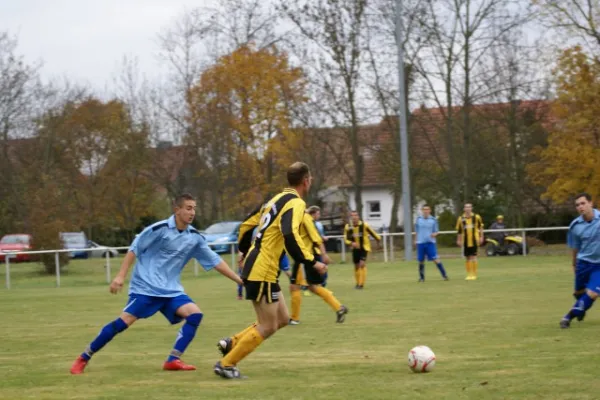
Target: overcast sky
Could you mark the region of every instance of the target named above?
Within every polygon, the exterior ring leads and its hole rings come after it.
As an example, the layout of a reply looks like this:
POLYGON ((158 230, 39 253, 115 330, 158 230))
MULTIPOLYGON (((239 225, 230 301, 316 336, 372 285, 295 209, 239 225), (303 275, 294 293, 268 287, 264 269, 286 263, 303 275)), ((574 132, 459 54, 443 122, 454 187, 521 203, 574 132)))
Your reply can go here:
POLYGON ((43 61, 42 76, 46 78, 65 76, 79 83, 86 83, 97 89, 102 90, 109 84, 124 55, 138 57, 140 68, 148 77, 157 76, 160 70, 157 60, 158 47, 156 38, 158 33, 170 24, 187 9, 205 6, 213 6, 217 0, 0 0, 0 30, 7 30, 18 37, 19 44, 18 53, 24 55, 29 62, 39 60, 43 61))

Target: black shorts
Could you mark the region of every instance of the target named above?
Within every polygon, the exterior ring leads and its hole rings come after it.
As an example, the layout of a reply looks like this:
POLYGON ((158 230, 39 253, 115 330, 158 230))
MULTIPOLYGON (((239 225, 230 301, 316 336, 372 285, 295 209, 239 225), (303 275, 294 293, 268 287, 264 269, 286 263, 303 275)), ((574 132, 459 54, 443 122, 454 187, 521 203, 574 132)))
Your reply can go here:
POLYGON ((355 264, 359 264, 361 260, 362 261, 366 261, 368 253, 367 251, 359 249, 353 249, 352 251, 353 263, 355 264))
POLYGON ((254 281, 244 280, 244 284, 246 295, 246 299, 258 302, 259 303, 264 295, 268 304, 269 303, 278 302, 279 298, 279 292, 281 292, 281 289, 278 283, 261 281, 254 281))
POLYGON ((463 255, 466 257, 472 257, 477 256, 478 252, 478 246, 467 246, 463 247, 463 255))
POLYGON ((319 285, 323 283, 323 276, 312 266, 306 266, 303 264, 294 263, 290 280, 290 284, 307 285, 319 285))

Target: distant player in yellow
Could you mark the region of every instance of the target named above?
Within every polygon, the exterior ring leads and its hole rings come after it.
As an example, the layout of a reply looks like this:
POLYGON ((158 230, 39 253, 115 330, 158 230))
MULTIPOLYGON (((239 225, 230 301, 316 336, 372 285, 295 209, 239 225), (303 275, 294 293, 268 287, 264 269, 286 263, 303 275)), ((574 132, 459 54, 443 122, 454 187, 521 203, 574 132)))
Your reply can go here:
POLYGON ((484 238, 483 231, 484 225, 481 216, 472 212, 473 207, 471 203, 464 204, 464 213, 458 218, 456 226, 457 232, 457 245, 463 249, 463 256, 466 257, 466 280, 476 280, 477 276, 478 260, 477 261, 478 246, 482 244, 484 238))
POLYGON ((306 207, 302 197, 308 193, 312 180, 309 168, 305 163, 297 162, 288 167, 287 176, 289 187, 266 202, 259 210, 260 217, 251 215, 240 227, 240 252, 244 254, 242 278, 245 287, 246 299, 251 301, 256 315, 257 321, 232 337, 221 339, 217 345, 224 357, 216 363, 213 370, 218 375, 227 379, 234 379, 242 377, 236 365, 256 349, 264 341, 289 323, 289 313, 278 282, 280 261, 285 251, 295 261, 322 274, 326 272, 328 266, 315 260, 312 249, 305 247, 300 235, 300 230, 306 207), (252 242, 252 231, 256 226, 259 230, 252 242), (245 251, 249 243, 250 247, 245 251))
POLYGON ((352 247, 352 254, 355 271, 356 289, 363 289, 366 279, 367 273, 366 262, 368 254, 371 250, 371 246, 369 236, 380 242, 381 238, 366 222, 360 220, 358 213, 356 211, 352 211, 350 215, 350 223, 345 226, 344 231, 345 243, 352 247))
MULTIPOLYGON (((321 286, 325 277, 313 268, 307 267, 301 263, 295 262, 292 271, 290 280, 291 306, 291 314, 290 325, 295 325, 299 324, 300 314, 302 299, 301 286, 307 286, 309 290, 323 299, 336 313, 336 322, 343 323, 348 312, 347 308, 339 302, 332 292, 321 286)), ((305 213, 300 229, 300 235, 306 248, 312 249, 316 260, 329 264, 330 260, 326 252, 322 237, 318 231, 312 214, 318 209, 312 208, 305 213)))

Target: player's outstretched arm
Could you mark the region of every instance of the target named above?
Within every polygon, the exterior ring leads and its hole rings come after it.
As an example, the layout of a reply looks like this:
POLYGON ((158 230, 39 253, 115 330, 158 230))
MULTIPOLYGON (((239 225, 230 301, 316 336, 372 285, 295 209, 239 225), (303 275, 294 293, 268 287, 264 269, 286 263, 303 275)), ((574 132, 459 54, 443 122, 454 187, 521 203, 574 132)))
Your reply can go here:
POLYGON ((230 279, 235 282, 239 285, 242 285, 243 283, 242 279, 232 270, 230 268, 226 262, 222 260, 214 269, 224 276, 230 279))
POLYGON ((118 293, 122 289, 129 270, 131 266, 136 261, 136 254, 132 251, 128 251, 124 258, 119 271, 116 276, 113 280, 110 285, 110 292, 114 294, 118 293))

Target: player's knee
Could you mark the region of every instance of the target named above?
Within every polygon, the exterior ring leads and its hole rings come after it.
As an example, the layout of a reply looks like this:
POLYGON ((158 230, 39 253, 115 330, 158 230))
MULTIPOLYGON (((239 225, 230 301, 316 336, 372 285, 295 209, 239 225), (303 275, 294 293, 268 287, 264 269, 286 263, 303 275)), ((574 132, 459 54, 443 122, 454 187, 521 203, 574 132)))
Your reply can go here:
POLYGON ((598 296, 599 294, 591 290, 587 290, 587 295, 593 300, 595 300, 598 296))
POLYGON ((199 326, 203 318, 203 313, 199 312, 201 313, 196 313, 192 314, 185 318, 188 324, 197 327, 199 326))
POLYGON ((115 335, 122 332, 128 328, 130 324, 129 324, 121 318, 118 318, 110 324, 110 329, 112 329, 115 335))
POLYGON ((290 284, 290 288, 289 286, 291 292, 300 291, 301 289, 300 285, 294 284, 290 284))
POLYGON ((584 289, 580 290, 578 290, 573 293, 574 298, 577 300, 579 300, 586 292, 586 290, 584 289))
POLYGON ((120 317, 120 318, 127 326, 131 326, 137 319, 138 318, 132 315, 133 314, 126 313, 122 313, 120 317))

